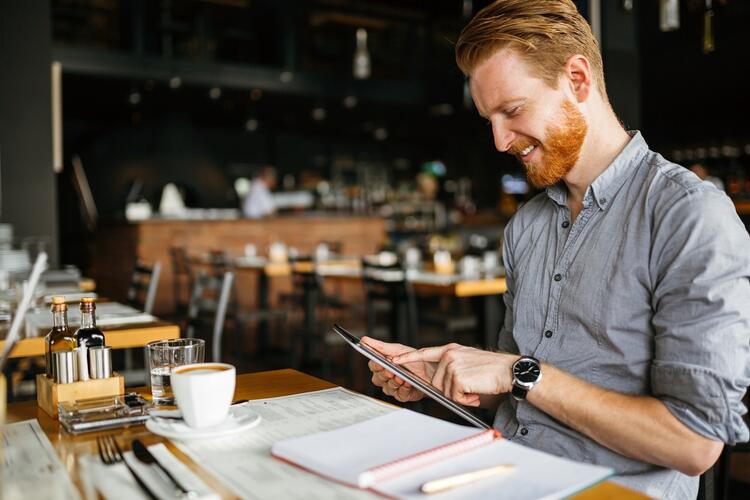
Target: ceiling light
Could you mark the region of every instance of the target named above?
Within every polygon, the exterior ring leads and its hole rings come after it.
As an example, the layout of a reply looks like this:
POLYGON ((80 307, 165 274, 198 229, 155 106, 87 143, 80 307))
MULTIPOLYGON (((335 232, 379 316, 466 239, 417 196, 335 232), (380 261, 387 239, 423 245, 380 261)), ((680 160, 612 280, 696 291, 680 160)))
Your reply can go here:
POLYGON ((356 30, 356 47, 353 60, 353 74, 355 79, 366 79, 370 77, 371 71, 371 64, 370 55, 367 48, 367 32, 363 27, 356 30))
POLYGON ((182 84, 182 79, 178 76, 172 76, 169 80, 169 86, 171 89, 175 89, 179 88, 182 84))
POLYGON ((222 92, 221 88, 217 87, 212 87, 209 91, 209 96, 212 100, 216 100, 220 98, 222 93, 222 92))
POLYGON ((321 121, 325 119, 327 115, 327 113, 326 109, 321 106, 317 106, 312 110, 311 114, 312 118, 317 121, 321 121))
POLYGON ((358 100, 356 96, 352 95, 347 95, 343 100, 343 104, 345 108, 350 109, 351 109, 357 106, 358 102, 358 100))
POLYGON ((373 135, 376 140, 381 141, 386 140, 388 137, 389 133, 386 127, 379 127, 374 130, 374 131, 373 135))
POLYGON ((245 123, 245 130, 248 132, 255 132, 258 128, 259 124, 258 120, 254 118, 249 118, 245 123))
POLYGON ((141 94, 137 91, 133 91, 128 95, 128 100, 131 105, 138 105, 141 101, 141 94))

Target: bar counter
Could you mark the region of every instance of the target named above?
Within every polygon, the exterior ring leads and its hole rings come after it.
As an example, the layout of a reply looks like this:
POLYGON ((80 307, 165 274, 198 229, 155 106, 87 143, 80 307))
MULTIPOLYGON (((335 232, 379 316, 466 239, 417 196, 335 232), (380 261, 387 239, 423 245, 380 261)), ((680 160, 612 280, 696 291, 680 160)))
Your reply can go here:
MULTIPOLYGON (((101 284, 100 294, 119 300, 125 300, 133 268, 138 260, 150 265, 159 260, 162 268, 153 314, 170 314, 173 310, 173 272, 169 248, 177 246, 185 247, 191 256, 198 256, 214 250, 223 250, 232 255, 242 255, 246 244, 254 244, 259 254, 265 254, 269 245, 276 240, 299 250, 303 254, 311 254, 316 246, 322 241, 341 244, 341 253, 349 255, 362 255, 377 252, 385 237, 385 221, 379 217, 310 213, 295 215, 285 215, 256 220, 245 219, 209 220, 154 219, 130 223, 123 222, 99 226, 95 241, 96 252, 92 257, 91 276, 101 284)), ((256 303, 254 276, 240 273, 238 277, 238 288, 241 302, 256 303)))

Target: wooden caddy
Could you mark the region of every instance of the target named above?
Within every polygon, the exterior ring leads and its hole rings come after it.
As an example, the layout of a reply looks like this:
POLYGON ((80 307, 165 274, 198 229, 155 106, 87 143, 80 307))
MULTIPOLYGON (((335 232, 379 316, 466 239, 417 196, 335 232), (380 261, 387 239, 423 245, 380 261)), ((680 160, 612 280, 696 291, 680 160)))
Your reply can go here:
POLYGON ((124 377, 114 372, 111 377, 104 379, 94 379, 64 384, 56 384, 44 374, 37 374, 36 379, 37 401, 39 407, 53 418, 58 419, 58 403, 90 398, 112 396, 124 394, 124 377))

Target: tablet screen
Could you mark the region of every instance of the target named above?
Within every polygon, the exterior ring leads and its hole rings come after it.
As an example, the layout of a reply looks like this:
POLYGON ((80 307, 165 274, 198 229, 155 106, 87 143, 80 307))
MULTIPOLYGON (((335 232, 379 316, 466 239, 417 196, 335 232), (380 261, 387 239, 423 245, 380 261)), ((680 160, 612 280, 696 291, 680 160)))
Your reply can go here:
POLYGON ((361 342, 359 338, 349 332, 339 325, 334 325, 334 331, 342 337, 356 350, 385 369, 406 381, 429 397, 438 402, 475 426, 486 429, 490 429, 490 426, 456 403, 446 397, 437 389, 428 382, 419 377, 407 369, 403 366, 395 364, 389 360, 381 353, 361 342))

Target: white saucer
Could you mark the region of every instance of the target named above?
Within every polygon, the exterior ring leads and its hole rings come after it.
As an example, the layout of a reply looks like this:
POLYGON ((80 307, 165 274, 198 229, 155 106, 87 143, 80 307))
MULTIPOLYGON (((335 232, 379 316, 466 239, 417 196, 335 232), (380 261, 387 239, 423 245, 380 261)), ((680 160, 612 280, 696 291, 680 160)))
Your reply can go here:
POLYGON ((244 403, 230 407, 228 418, 220 424, 214 426, 198 429, 191 428, 183 421, 177 421, 155 418, 151 418, 146 421, 146 428, 153 433, 167 438, 185 440, 213 438, 233 434, 254 427, 260 423, 261 416, 244 403))

